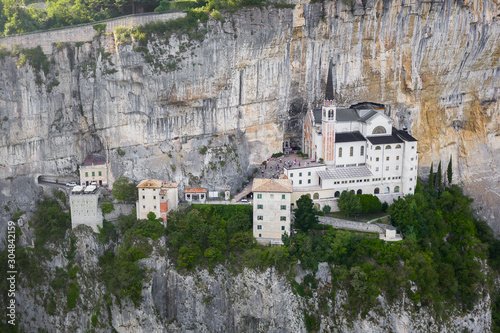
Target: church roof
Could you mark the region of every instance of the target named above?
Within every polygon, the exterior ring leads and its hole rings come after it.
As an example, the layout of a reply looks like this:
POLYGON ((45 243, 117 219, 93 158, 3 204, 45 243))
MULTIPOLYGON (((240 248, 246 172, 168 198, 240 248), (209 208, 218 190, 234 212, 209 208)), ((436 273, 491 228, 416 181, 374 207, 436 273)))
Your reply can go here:
MULTIPOLYGON (((417 141, 417 139, 415 138, 407 132, 403 130, 396 130, 397 132, 397 136, 401 138, 402 140, 412 142, 417 141)), ((393 128, 393 133, 395 129, 396 128, 393 128)))
POLYGON ((320 124, 322 121, 322 109, 314 109, 312 110, 313 112, 314 120, 316 124, 320 124))
POLYGON ((361 177, 369 177, 373 176, 370 170, 365 166, 358 167, 352 167, 334 168, 321 171, 316 172, 321 179, 341 179, 361 177))
POLYGON ((277 180, 261 178, 255 178, 253 181, 252 192, 271 192, 288 193, 292 193, 292 183, 290 179, 277 179, 277 180))
POLYGON ((369 111, 364 115, 359 118, 360 123, 361 122, 365 122, 370 119, 379 114, 379 113, 373 110, 372 110, 370 111, 369 111))
POLYGON ((358 131, 354 131, 356 132, 351 132, 335 133, 335 142, 351 142, 362 141, 366 141, 365 137, 358 131))
POLYGON ((363 102, 351 106, 351 108, 353 108, 359 110, 385 110, 385 106, 382 104, 370 102, 363 102))
POLYGON ((385 144, 398 143, 402 143, 403 141, 398 135, 399 131, 392 127, 392 133, 391 135, 387 135, 379 136, 381 135, 367 137, 367 140, 371 142, 369 143, 376 144, 385 144))
POLYGON ((336 120, 340 122, 345 121, 345 122, 350 121, 357 121, 359 120, 359 116, 357 112, 357 110, 350 108, 337 108, 336 113, 336 120))

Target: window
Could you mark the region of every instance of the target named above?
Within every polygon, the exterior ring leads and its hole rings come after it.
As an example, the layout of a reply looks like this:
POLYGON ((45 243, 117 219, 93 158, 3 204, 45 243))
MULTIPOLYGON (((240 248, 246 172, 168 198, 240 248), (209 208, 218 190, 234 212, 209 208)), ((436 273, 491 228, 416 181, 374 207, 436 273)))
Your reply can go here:
POLYGON ((311 172, 308 172, 308 176, 311 176, 311 172))
POLYGON ((282 210, 286 210, 286 205, 281 205, 280 208, 282 210))
POLYGON ((257 225, 257 229, 260 230, 262 230, 262 225, 257 225))
POLYGON ((411 149, 414 149, 415 147, 416 146, 412 146, 411 149))
POLYGON ((263 216, 257 216, 257 220, 263 220, 263 216))
POLYGON ((284 231, 285 230, 285 226, 281 226, 281 230, 284 231))
POLYGON ((286 221, 286 216, 280 216, 280 221, 286 221))
POLYGON ((386 129, 382 126, 378 126, 373 129, 372 134, 384 134, 386 133, 386 129))
POLYGON ((299 184, 302 184, 302 180, 299 180, 299 184))
POLYGON ((413 171, 413 167, 409 169, 411 170, 409 171, 413 171))
POLYGON ((302 172, 300 172, 299 175, 299 177, 302 177, 302 172))
POLYGON ((376 161, 378 162, 379 161, 379 157, 376 157, 376 161))
POLYGON ((259 238, 262 237, 261 233, 260 235, 259 233, 259 238))
POLYGON ((388 194, 386 193, 390 193, 390 188, 388 187, 385 188, 385 193, 388 194))
POLYGON ((411 158, 411 161, 415 160, 413 159, 415 158, 411 158))
POLYGON ((412 179, 414 178, 410 178, 410 181, 414 180, 412 179))
POLYGON ((257 194, 257 199, 262 199, 262 194, 257 194))
POLYGON ((364 146, 361 146, 360 151, 360 156, 364 156, 364 146))
POLYGON ((353 154, 353 148, 351 145, 350 150, 350 155, 352 158, 353 154))
POLYGON ((156 196, 153 196, 153 199, 156 200, 156 196))
POLYGON ((362 190, 360 189, 358 189, 357 192, 357 194, 361 195, 362 194, 362 190))
POLYGON ((379 194, 380 192, 379 188, 378 187, 374 189, 374 194, 379 194))
POLYGON ((379 166, 378 168, 377 166, 375 171, 379 171, 379 166))
POLYGON ((412 191, 412 188, 409 188, 409 191, 412 191))
POLYGON ((274 194, 270 194, 270 199, 274 199, 274 194))
POLYGON ((311 179, 308 179, 308 184, 312 183, 311 182, 311 179))
POLYGON ((156 206, 154 206, 154 209, 156 209, 156 206))
POLYGON ((339 157, 342 157, 342 149, 340 146, 339 151, 339 157))
POLYGON ((396 160, 399 160, 399 156, 396 156, 396 160))
POLYGON ((164 196, 162 196, 162 200, 164 200, 164 196))
POLYGON ((336 191, 334 195, 335 199, 336 198, 340 197, 340 192, 338 191, 336 191))
POLYGON ((381 150, 381 147, 380 146, 376 146, 375 149, 376 150, 381 150))
POLYGON ((286 198, 284 193, 283 195, 282 193, 282 199, 285 199, 286 198))
POLYGON ((388 145, 384 148, 387 149, 391 149, 391 147, 392 146, 388 145))
POLYGON ((293 173, 290 173, 290 177, 293 177, 293 173))
POLYGON ((92 172, 92 176, 94 177, 95 176, 95 172, 92 172))
POLYGON ((397 185, 394 189, 394 193, 399 193, 400 189, 399 185, 398 187, 397 185))
POLYGON ((145 205, 143 205, 143 209, 145 209, 145 205))
POLYGON ((386 159, 386 161, 389 161, 389 156, 387 156, 386 159))
POLYGON ((396 166, 396 170, 399 170, 399 166, 396 166))
POLYGON ((102 176, 102 172, 100 170, 98 173, 99 176, 102 176))
POLYGON ((145 199, 145 196, 143 194, 142 199, 145 199))
POLYGON ((313 195, 313 199, 319 199, 319 193, 314 193, 313 195))
POLYGON ((257 209, 263 209, 263 205, 257 205, 257 209))
POLYGON ((389 166, 386 166, 386 171, 389 171, 389 166))

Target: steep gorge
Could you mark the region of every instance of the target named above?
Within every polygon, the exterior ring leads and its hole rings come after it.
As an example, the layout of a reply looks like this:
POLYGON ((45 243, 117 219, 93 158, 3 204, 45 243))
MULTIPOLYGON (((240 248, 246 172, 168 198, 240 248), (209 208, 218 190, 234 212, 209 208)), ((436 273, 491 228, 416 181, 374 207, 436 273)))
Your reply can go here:
POLYGON ((231 186, 233 191, 240 187, 249 166, 280 150, 284 138, 300 138, 300 117, 306 109, 322 100, 328 64, 333 63, 335 92, 340 106, 367 100, 390 105, 390 114, 398 125, 407 126, 419 140, 420 174, 425 178, 431 162, 454 160, 454 181, 463 183, 465 189, 473 197, 480 216, 500 233, 499 167, 500 163, 500 110, 498 101, 500 69, 500 10, 498 1, 357 0, 352 2, 298 3, 294 9, 247 9, 226 15, 223 21, 209 20, 202 39, 191 39, 187 36, 170 35, 167 43, 161 38, 148 44, 148 55, 134 50, 133 45, 122 44, 112 35, 97 37, 91 42, 54 45, 43 66, 37 68, 30 59, 23 63, 20 56, 4 56, 0 61, 0 172, 0 202, 17 202, 18 206, 29 206, 36 193, 33 176, 44 174, 73 174, 88 153, 102 151, 110 161, 112 179, 124 174, 133 179, 155 177, 178 181, 182 185, 231 186), (199 147, 208 147, 207 153, 201 154, 199 147))

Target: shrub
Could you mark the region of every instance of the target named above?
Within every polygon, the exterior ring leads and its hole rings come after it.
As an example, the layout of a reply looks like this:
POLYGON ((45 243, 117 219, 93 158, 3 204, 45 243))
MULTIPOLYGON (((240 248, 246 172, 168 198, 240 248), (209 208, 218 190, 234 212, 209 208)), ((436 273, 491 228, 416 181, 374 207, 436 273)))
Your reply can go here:
POLYGON ((362 195, 358 195, 358 197, 362 207, 362 213, 371 213, 380 212, 382 209, 382 205, 378 197, 370 194, 360 194, 362 195))
POLYGON ((116 181, 113 185, 112 194, 113 198, 119 201, 126 202, 136 201, 137 189, 135 183, 131 181, 126 177, 122 175, 116 181))
POLYGON ((79 287, 77 283, 75 282, 70 282, 69 285, 69 290, 67 296, 67 305, 69 309, 71 309, 75 308, 76 304, 79 294, 79 287))

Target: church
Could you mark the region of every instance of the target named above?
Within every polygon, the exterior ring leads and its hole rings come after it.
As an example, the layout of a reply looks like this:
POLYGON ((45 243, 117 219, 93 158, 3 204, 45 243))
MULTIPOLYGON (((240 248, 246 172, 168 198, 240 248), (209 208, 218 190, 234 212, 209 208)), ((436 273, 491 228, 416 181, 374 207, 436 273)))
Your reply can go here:
POLYGON ((417 180, 418 163, 417 140, 405 130, 395 128, 393 120, 385 114, 385 105, 365 102, 345 108, 337 107, 333 93, 332 74, 330 69, 328 75, 325 98, 321 109, 309 109, 304 118, 302 138, 302 152, 308 155, 312 162, 285 167, 285 175, 292 181, 293 191, 292 203, 296 201, 302 194, 311 195, 317 209, 327 204, 334 208, 336 200, 344 190, 353 191, 358 194, 373 194, 379 196, 381 201, 391 202, 401 196, 414 193, 417 180))

